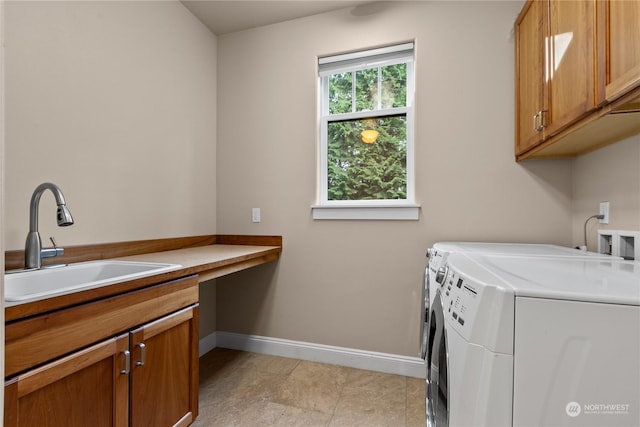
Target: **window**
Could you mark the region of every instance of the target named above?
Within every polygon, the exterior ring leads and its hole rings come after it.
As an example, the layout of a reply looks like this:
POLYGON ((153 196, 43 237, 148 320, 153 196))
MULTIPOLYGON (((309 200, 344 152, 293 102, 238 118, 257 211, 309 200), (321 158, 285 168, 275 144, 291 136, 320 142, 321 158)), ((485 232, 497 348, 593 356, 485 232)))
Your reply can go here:
POLYGON ((318 203, 313 209, 314 219, 418 219, 418 206, 414 203, 413 162, 413 43, 399 45, 322 58, 318 62, 319 77, 320 149, 318 203))

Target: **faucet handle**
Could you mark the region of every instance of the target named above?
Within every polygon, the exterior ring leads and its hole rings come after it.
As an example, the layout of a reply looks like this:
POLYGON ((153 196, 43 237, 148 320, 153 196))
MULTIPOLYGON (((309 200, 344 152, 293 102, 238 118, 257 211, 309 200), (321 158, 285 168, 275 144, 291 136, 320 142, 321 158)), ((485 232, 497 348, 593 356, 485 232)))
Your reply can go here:
POLYGON ((48 258, 52 257, 61 256, 64 254, 64 248, 62 248, 58 247, 54 237, 49 238, 53 245, 53 248, 42 248, 40 252, 41 259, 42 258, 48 258))

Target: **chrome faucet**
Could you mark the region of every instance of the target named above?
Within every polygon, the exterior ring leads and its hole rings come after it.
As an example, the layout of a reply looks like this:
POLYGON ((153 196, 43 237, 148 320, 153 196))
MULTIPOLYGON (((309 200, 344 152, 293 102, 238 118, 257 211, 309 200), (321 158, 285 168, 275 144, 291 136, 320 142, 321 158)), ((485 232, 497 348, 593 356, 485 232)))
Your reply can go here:
POLYGON ((30 207, 30 229, 26 239, 25 252, 25 269, 39 269, 42 265, 42 258, 53 257, 61 255, 65 252, 63 248, 58 248, 52 237, 53 248, 42 248, 41 240, 38 230, 38 209, 40 199, 44 191, 48 189, 52 191, 56 200, 57 208, 57 222, 58 226, 71 226, 74 222, 72 216, 66 205, 64 197, 59 187, 51 183, 43 183, 36 188, 31 198, 30 207))

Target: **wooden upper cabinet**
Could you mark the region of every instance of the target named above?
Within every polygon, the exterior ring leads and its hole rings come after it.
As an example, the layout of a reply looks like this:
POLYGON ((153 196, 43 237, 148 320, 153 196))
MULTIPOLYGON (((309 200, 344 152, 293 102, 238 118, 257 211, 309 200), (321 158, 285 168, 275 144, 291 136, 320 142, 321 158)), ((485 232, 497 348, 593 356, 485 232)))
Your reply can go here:
POLYGON ((523 9, 516 23, 516 154, 524 153, 578 120, 597 107, 596 98, 596 5, 595 0, 566 1, 558 0, 530 0, 523 9))
POLYGON ((540 143, 543 136, 540 125, 540 112, 545 109, 545 89, 543 77, 545 73, 545 16, 547 11, 543 2, 536 1, 527 3, 516 24, 516 152, 523 152, 540 143))
POLYGON ((515 129, 515 152, 517 161, 536 158, 568 157, 586 153, 640 133, 640 0, 527 0, 515 24, 515 68, 516 72, 515 129))
POLYGON ((616 99, 630 90, 640 85, 640 1, 634 0, 598 0, 598 31, 601 32, 599 49, 600 67, 600 96, 609 102, 616 99))
POLYGON ((549 54, 547 75, 548 95, 549 99, 545 121, 545 137, 553 134, 573 123, 597 107, 595 96, 596 82, 596 55, 595 46, 596 4, 594 0, 582 1, 572 1, 554 0, 549 2, 549 32, 547 41, 549 54))

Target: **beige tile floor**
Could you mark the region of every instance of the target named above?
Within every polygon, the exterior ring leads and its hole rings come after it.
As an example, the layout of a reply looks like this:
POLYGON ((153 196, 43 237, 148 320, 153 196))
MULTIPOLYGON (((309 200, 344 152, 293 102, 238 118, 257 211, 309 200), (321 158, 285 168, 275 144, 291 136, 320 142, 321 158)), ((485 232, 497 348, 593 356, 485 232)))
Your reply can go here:
POLYGON ((193 427, 230 426, 246 427, 261 426, 319 426, 334 427, 343 426, 354 427, 358 426, 377 427, 425 426, 425 393, 424 380, 319 363, 217 348, 200 358, 199 416, 193 427))

